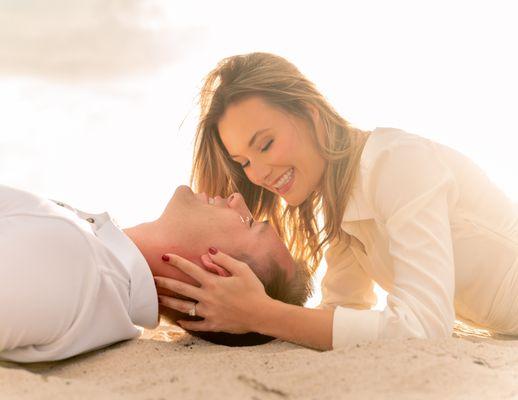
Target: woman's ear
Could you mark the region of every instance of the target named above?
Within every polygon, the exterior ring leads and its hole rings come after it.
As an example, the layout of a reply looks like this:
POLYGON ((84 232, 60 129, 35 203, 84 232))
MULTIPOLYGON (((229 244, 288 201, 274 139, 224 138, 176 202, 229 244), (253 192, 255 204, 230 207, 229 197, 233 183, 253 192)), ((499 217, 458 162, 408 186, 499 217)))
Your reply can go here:
POLYGON ((306 106, 308 110, 309 110, 314 123, 316 127, 316 125, 320 118, 319 112, 317 108, 312 104, 308 103, 306 103, 306 106))
POLYGON ((227 270, 220 266, 212 262, 208 255, 204 254, 201 257, 202 262, 204 266, 207 271, 218 275, 224 277, 228 277, 232 275, 227 271, 227 270))
POLYGON ((326 141, 325 138, 323 126, 321 119, 320 113, 318 109, 315 105, 307 103, 306 102, 306 106, 309 111, 310 112, 318 142, 321 146, 325 146, 326 141))

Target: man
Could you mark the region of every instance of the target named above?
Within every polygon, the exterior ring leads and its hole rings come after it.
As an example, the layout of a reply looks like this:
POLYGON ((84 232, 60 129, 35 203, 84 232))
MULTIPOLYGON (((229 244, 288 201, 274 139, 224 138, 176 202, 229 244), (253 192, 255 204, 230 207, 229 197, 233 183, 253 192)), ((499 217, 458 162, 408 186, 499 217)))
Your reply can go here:
MULTIPOLYGON (((123 340, 137 337, 141 333, 134 325, 153 329, 159 322, 159 310, 153 276, 159 275, 196 283, 188 276, 163 262, 161 258, 164 253, 176 253, 225 278, 229 272, 216 266, 211 268, 204 267, 200 257, 212 246, 246 260, 263 283, 268 294, 285 302, 304 303, 310 291, 309 280, 304 268, 298 268, 272 227, 265 223, 254 222, 240 194, 235 194, 226 199, 210 199, 204 194, 194 194, 188 186, 179 186, 162 215, 155 221, 120 231, 107 214, 91 215, 74 209, 62 203, 50 201, 29 193, 0 185, 0 359, 22 362, 50 361, 69 357, 123 340)), ((245 336, 244 341, 264 342, 267 338, 245 336)), ((228 341, 233 335, 221 334, 220 342, 228 341)), ((207 334, 207 338, 218 340, 218 335, 207 334)), ((167 315, 173 321, 181 315, 167 315)))

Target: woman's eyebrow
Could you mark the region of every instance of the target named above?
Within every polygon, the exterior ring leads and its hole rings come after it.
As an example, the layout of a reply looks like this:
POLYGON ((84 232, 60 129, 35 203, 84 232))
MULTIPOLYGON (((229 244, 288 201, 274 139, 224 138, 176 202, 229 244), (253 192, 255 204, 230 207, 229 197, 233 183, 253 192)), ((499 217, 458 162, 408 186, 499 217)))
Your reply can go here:
MULTIPOLYGON (((248 143, 248 147, 252 147, 259 136, 261 134, 269 130, 271 128, 265 128, 255 132, 251 139, 250 139, 248 143)), ((237 155, 231 155, 229 156, 233 158, 238 157, 237 155)))

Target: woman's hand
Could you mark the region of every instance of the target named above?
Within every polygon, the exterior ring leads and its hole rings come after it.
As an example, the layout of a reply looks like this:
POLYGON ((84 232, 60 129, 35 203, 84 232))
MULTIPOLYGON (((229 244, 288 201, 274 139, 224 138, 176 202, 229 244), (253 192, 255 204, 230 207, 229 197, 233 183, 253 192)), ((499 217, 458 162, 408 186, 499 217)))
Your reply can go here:
MULTIPOLYGON (((197 287, 177 280, 161 277, 154 277, 158 287, 167 289, 197 301, 195 308, 196 316, 204 319, 200 321, 189 321, 181 320, 177 322, 182 328, 194 331, 221 331, 231 333, 246 333, 254 330, 254 319, 257 315, 257 311, 263 309, 270 299, 266 293, 263 285, 247 264, 239 261, 219 251, 214 254, 208 254, 208 259, 202 256, 202 261, 210 271, 223 267, 231 276, 221 276, 208 272, 197 265, 179 256, 171 254, 166 254, 164 260, 171 265, 176 267, 199 282, 201 286, 197 287)), ((194 304, 188 301, 176 299, 168 296, 159 296, 161 305, 187 314, 194 304)))

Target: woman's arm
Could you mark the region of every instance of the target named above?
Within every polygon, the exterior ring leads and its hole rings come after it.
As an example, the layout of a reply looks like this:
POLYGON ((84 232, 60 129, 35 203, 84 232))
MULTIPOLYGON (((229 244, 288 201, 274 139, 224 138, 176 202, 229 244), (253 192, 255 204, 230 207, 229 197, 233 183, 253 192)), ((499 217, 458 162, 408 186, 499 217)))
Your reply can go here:
MULTIPOLYGON (((208 272, 199 266, 179 256, 168 254, 169 259, 168 263, 194 278, 202 286, 198 287, 176 280, 162 277, 155 277, 157 287, 170 290, 197 301, 196 306, 196 315, 204 319, 200 321, 177 321, 180 326, 190 331, 222 331, 230 333, 244 333, 252 331, 268 335, 309 347, 324 350, 332 349, 333 309, 317 310, 286 304, 270 298, 266 293, 261 282, 247 265, 219 251, 216 255, 208 254, 213 262, 225 268, 232 276, 222 277, 208 272)), ((161 305, 184 313, 193 308, 194 302, 159 295, 161 305)))
POLYGON ((252 320, 251 330, 263 334, 271 336, 307 347, 322 350, 332 350, 332 334, 334 309, 311 309, 284 303, 280 301, 268 298, 261 307, 261 311, 252 320))

